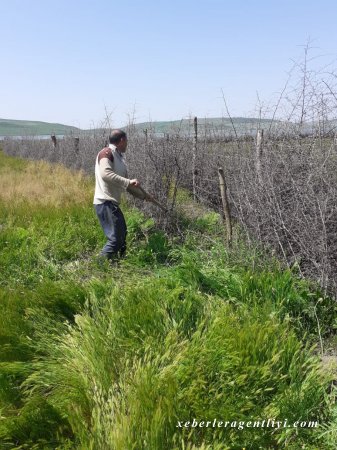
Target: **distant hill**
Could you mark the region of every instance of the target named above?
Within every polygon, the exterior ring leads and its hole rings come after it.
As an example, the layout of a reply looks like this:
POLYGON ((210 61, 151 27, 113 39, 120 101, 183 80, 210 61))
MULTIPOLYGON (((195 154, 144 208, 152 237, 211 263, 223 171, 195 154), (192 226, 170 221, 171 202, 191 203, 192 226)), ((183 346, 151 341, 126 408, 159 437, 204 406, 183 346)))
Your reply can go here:
MULTIPOLYGON (((261 128, 267 128, 273 120, 269 119, 263 119, 236 117, 231 120, 228 118, 198 118, 198 130, 199 134, 208 129, 221 131, 234 132, 233 125, 234 125, 236 132, 240 135, 255 132, 259 124, 261 128)), ((186 134, 188 132, 192 134, 193 132, 193 119, 181 119, 183 120, 167 121, 146 122, 135 124, 135 129, 144 130, 146 129, 151 130, 156 133, 166 133, 173 130, 180 131, 186 134)))
POLYGON ((62 135, 81 131, 80 129, 75 127, 57 123, 51 123, 36 121, 14 120, 4 119, 0 119, 0 136, 16 136, 49 135, 54 134, 58 135, 62 135))
MULTIPOLYGON (((53 123, 34 121, 0 119, 0 136, 31 136, 52 135, 50 134, 61 135, 91 133, 99 130, 83 130, 75 127, 57 123, 53 123)), ((236 117, 232 119, 232 125, 230 118, 198 118, 198 128, 199 134, 208 129, 223 131, 230 133, 234 131, 233 130, 233 123, 238 135, 254 133, 259 125, 263 128, 269 127, 272 119, 264 119, 236 117)), ((193 134, 193 119, 183 119, 172 121, 159 121, 138 123, 134 125, 135 129, 141 131, 147 129, 157 134, 163 134, 176 131, 185 134, 193 134)))

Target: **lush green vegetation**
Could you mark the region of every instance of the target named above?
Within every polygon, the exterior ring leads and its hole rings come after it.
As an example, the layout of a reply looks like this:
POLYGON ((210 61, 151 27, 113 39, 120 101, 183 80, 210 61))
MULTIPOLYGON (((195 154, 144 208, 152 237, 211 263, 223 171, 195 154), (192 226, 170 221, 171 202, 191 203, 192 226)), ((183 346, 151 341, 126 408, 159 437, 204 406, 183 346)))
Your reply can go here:
POLYGON ((129 256, 117 266, 101 265, 95 258, 104 240, 91 204, 92 180, 43 163, 30 163, 0 155, 0 179, 15 178, 15 184, 4 183, 0 190, 0 293, 0 442, 3 449, 134 449, 138 450, 276 448, 311 449, 335 447, 337 425, 334 403, 333 370, 322 366, 316 343, 332 335, 336 325, 336 307, 333 301, 322 297, 306 282, 297 278, 295 271, 282 271, 276 262, 266 260, 258 250, 248 252, 240 239, 229 252, 224 246, 221 227, 216 214, 208 213, 193 221, 182 218, 185 238, 169 237, 155 228, 153 222, 134 209, 127 209, 129 256), (301 428, 180 428, 177 421, 211 421, 215 419, 232 422, 269 419, 294 421, 319 421, 319 429, 301 428))

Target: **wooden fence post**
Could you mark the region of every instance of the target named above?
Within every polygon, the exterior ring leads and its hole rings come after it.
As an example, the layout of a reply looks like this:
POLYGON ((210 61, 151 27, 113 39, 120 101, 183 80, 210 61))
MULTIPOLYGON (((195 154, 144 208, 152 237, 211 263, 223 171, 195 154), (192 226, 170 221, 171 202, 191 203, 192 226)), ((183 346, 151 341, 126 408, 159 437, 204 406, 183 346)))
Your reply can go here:
POLYGON ((227 194, 227 187, 226 183, 223 169, 220 167, 218 170, 219 178, 220 190, 223 207, 224 216, 226 227, 226 241, 228 246, 230 246, 232 242, 232 226, 230 210, 227 194))
POLYGON ((148 129, 147 128, 143 130, 145 137, 145 143, 147 146, 148 142, 148 129))
POLYGON ((194 117, 194 134, 193 143, 192 164, 192 180, 193 192, 193 196, 194 202, 196 199, 196 158, 197 150, 198 130, 198 121, 197 117, 194 117))
POLYGON ((56 148, 57 144, 57 140, 55 134, 52 134, 51 137, 53 147, 56 148))
POLYGON ((262 179, 261 174, 261 161, 263 150, 263 131, 264 130, 260 129, 257 131, 256 144, 256 170, 260 183, 262 179))
POLYGON ((79 152, 79 137, 75 137, 74 140, 74 150, 77 155, 79 152))

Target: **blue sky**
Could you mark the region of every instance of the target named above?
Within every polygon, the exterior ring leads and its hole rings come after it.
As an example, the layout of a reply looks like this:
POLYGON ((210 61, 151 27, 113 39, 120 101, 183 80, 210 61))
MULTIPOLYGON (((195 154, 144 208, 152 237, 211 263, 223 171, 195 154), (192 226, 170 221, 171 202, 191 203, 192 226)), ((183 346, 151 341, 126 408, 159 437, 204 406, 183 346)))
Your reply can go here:
POLYGON ((122 126, 133 116, 137 122, 149 120, 174 120, 196 115, 200 117, 218 117, 225 114, 222 90, 232 116, 256 116, 257 93, 264 106, 272 103, 284 86, 293 62, 303 56, 303 47, 311 38, 311 55, 320 57, 311 64, 331 63, 337 68, 337 2, 333 0, 232 1, 222 0, 193 1, 189 0, 154 1, 62 0, 0 0, 0 31, 1 53, 0 86, 0 118, 34 120, 64 123, 86 128, 98 125, 109 111, 112 126, 122 126))

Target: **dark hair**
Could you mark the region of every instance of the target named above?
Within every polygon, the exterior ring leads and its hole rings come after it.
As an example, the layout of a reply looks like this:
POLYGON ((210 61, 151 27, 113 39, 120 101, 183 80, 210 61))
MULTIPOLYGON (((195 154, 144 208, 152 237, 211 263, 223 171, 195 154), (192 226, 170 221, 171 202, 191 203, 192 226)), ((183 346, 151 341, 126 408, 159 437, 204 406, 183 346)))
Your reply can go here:
POLYGON ((116 130, 112 130, 111 135, 110 133, 109 140, 110 144, 114 144, 119 143, 122 138, 126 138, 127 137, 125 132, 123 130, 117 129, 116 130))

